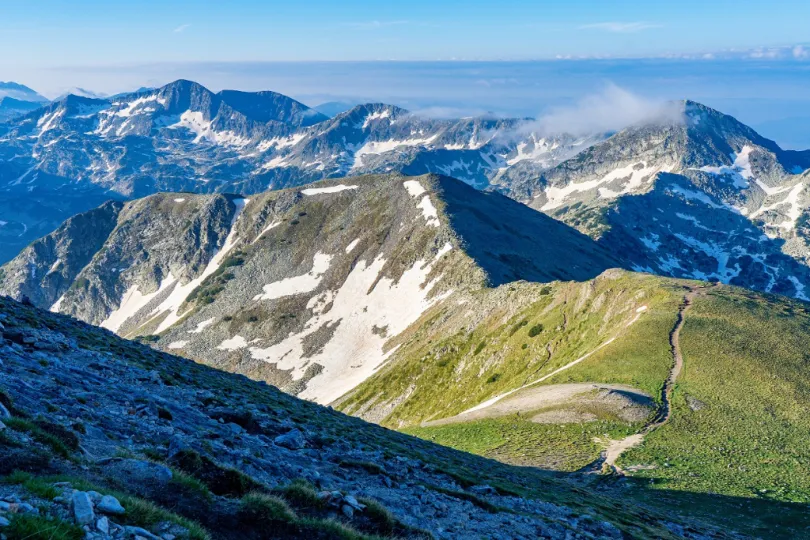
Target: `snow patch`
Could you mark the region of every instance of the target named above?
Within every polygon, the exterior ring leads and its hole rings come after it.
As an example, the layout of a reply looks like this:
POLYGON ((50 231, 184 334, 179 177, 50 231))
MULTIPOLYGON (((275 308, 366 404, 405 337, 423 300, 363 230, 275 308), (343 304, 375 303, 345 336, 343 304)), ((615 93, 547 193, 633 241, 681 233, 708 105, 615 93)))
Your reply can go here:
POLYGON ((670 165, 657 166, 653 165, 647 166, 644 162, 640 162, 615 169, 598 179, 577 183, 570 183, 562 187, 548 187, 544 190, 548 201, 541 207, 542 211, 552 210, 564 205, 569 196, 578 192, 584 192, 599 188, 603 184, 609 183, 618 180, 626 180, 621 190, 617 192, 607 188, 598 189, 599 198, 613 198, 635 191, 643 185, 645 179, 649 181, 659 172, 669 172, 674 168, 670 165))
POLYGON ((254 300, 271 300, 283 297, 310 292, 316 289, 320 283, 326 271, 329 269, 332 256, 318 252, 314 256, 312 269, 308 273, 298 276, 283 279, 277 282, 271 283, 263 286, 263 292, 253 297, 254 300))
POLYGON ((54 313, 59 313, 65 295, 63 293, 63 295, 59 297, 57 301, 49 308, 49 312, 50 311, 54 313))
POLYGON ((419 181, 413 180, 409 180, 402 183, 412 198, 418 198, 420 195, 425 194, 419 202, 417 206, 421 211, 429 226, 439 227, 438 213, 429 196, 424 188, 419 181))
POLYGON ((247 347, 248 344, 245 338, 239 335, 236 335, 231 338, 224 340, 221 344, 216 347, 219 350, 224 350, 231 351, 247 347))
POLYGON ((170 273, 160 284, 158 289, 154 293, 142 294, 137 285, 133 285, 126 291, 121 300, 117 309, 111 312, 107 318, 99 325, 116 333, 124 323, 146 306, 156 297, 175 284, 176 280, 170 273))
POLYGON ((302 190, 301 193, 309 196, 319 194, 328 194, 340 192, 345 190, 349 190, 358 189, 358 185, 347 185, 342 184, 323 188, 310 188, 302 190))
POLYGON ((209 326, 215 322, 215 318, 212 317, 197 324, 196 328, 187 332, 187 333, 192 334, 201 333, 205 328, 209 326))
POLYGON ((393 351, 384 352, 383 348, 388 339, 399 334, 415 321, 431 306, 449 295, 451 291, 427 299, 437 280, 425 283, 433 265, 453 247, 448 242, 430 262, 418 261, 396 281, 380 275, 386 261, 380 256, 371 262, 361 261, 354 267, 339 290, 318 296, 307 305, 313 310, 313 317, 306 323, 303 331, 267 348, 250 347, 252 357, 274 364, 280 370, 292 370, 293 379, 301 379, 308 366, 317 364, 323 367, 322 372, 310 380, 299 397, 325 404, 333 401, 368 378, 393 351), (303 342, 305 338, 326 325, 335 329, 332 338, 319 353, 304 360, 303 342), (322 314, 322 307, 331 301, 332 307, 326 314, 322 314))
POLYGON ((181 349, 186 346, 189 342, 187 341, 176 341, 170 343, 167 348, 172 350, 177 349, 181 349))
POLYGON ((345 248, 345 253, 350 253, 357 246, 360 241, 360 239, 358 238, 354 240, 345 248))
POLYGON ((236 208, 231 223, 231 229, 221 249, 213 256, 200 276, 183 285, 176 285, 167 298, 157 307, 153 310, 152 314, 156 315, 168 312, 154 333, 159 333, 170 327, 180 320, 184 314, 179 314, 178 310, 190 293, 200 286, 205 279, 217 270, 227 255, 239 241, 236 237, 237 232, 235 225, 237 220, 249 199, 233 199, 236 208))
POLYGON ((264 228, 260 233, 253 241, 252 243, 256 242, 266 233, 281 224, 281 221, 273 221, 264 228))

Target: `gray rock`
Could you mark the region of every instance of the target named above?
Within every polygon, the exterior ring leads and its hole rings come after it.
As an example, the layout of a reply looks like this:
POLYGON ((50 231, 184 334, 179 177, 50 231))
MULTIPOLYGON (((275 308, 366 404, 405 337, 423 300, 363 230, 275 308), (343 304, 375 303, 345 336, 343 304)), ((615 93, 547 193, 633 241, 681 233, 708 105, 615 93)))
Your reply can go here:
POLYGON ((101 498, 101 500, 97 506, 97 510, 103 513, 108 514, 118 515, 123 514, 126 512, 124 508, 120 503, 114 496, 106 495, 101 498))
POLYGON ((354 514, 354 510, 350 505, 346 504, 344 504, 341 509, 342 513, 348 518, 352 518, 354 514))
POLYGON ((6 518, 2 516, 0 516, 0 528, 4 527, 8 527, 10 525, 10 521, 6 518))
POLYGON ((135 537, 141 537, 147 540, 161 540, 161 538, 142 528, 133 526, 126 526, 125 529, 127 535, 135 537))
POLYGON ((110 523, 107 517, 104 516, 96 521, 96 529, 104 534, 109 534, 110 527, 110 523))
POLYGON ((294 429, 285 434, 277 436, 274 440, 274 443, 279 446, 294 450, 303 449, 306 445, 306 439, 301 431, 297 429, 294 429))
POLYGON ((122 459, 124 460, 110 462, 105 468, 105 474, 117 480, 125 483, 148 487, 153 487, 165 485, 172 479, 172 471, 167 467, 163 465, 151 462, 132 459, 122 459))
POLYGON ((87 492, 77 491, 72 495, 73 512, 76 523, 82 526, 87 525, 94 522, 95 516, 92 502, 87 492))

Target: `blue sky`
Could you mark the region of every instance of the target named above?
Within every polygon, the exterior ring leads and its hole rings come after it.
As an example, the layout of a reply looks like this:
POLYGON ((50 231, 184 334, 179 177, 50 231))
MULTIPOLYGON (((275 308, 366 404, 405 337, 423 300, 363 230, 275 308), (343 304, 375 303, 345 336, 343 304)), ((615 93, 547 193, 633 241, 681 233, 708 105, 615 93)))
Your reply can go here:
POLYGON ((810 146, 810 1, 723 0, 635 1, 624 0, 548 1, 411 0, 406 2, 334 1, 166 1, 32 0, 0 3, 0 80, 16 80, 52 97, 75 85, 108 94, 164 84, 178 78, 194 79, 213 89, 276 90, 313 104, 331 100, 391 102, 413 109, 463 114, 491 111, 499 114, 535 116, 555 107, 572 104, 613 84, 647 99, 695 99, 739 117, 787 147, 810 146))
POLYGON ((689 0, 663 1, 596 0, 550 1, 411 0, 404 2, 303 0, 298 2, 249 0, 220 1, 190 0, 166 1, 30 0, 23 2, 2 2, 0 9, 0 49, 15 50, 14 59, 38 66, 68 63, 86 64, 167 61, 348 60, 533 59, 572 55, 597 56, 642 56, 793 44, 810 39, 806 24, 810 17, 810 1, 689 0))

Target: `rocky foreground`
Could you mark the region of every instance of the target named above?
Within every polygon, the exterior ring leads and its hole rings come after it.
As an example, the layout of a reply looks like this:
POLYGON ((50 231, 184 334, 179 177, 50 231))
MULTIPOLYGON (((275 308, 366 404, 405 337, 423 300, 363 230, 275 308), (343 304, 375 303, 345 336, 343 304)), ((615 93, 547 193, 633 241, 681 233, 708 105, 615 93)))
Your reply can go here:
POLYGON ((644 509, 590 494, 575 483, 534 470, 511 467, 421 441, 292 397, 268 385, 218 371, 121 339, 110 332, 0 297, 0 530, 5 538, 384 538, 532 538, 723 537, 699 526, 684 527, 674 515, 664 518, 644 509))

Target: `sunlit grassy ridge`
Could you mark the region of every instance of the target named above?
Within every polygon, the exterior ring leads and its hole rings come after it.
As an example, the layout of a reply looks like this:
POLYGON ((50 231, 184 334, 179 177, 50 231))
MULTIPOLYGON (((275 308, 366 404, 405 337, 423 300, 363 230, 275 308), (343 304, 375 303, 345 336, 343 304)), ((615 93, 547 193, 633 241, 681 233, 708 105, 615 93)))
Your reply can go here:
POLYGON ((765 296, 736 289, 725 288, 698 300, 688 314, 681 337, 685 366, 673 396, 674 413, 671 422, 648 437, 644 445, 623 456, 622 463, 655 465, 655 469, 637 472, 641 476, 655 479, 655 486, 693 491, 720 492, 743 496, 755 496, 802 502, 810 502, 810 418, 807 413, 810 405, 810 317, 808 305, 779 297, 765 296))
POLYGON ((609 355, 611 350, 629 364, 627 380, 639 383, 640 388, 654 394, 663 382, 670 362, 666 346, 667 324, 674 320, 674 311, 681 295, 681 287, 656 277, 612 271, 592 281, 583 283, 556 283, 552 285, 517 283, 479 292, 462 304, 451 306, 444 305, 427 313, 418 329, 390 360, 387 367, 361 385, 340 403, 341 410, 356 413, 372 409, 385 412, 392 402, 394 409, 379 419, 384 426, 402 427, 454 415, 502 393, 515 389, 553 372, 615 338, 614 342, 600 350, 609 355), (640 324, 654 324, 664 338, 664 346, 655 349, 655 358, 648 357, 646 345, 639 343, 643 350, 625 357, 623 351, 633 349, 635 341, 623 336, 640 324), (647 308, 628 329, 642 305, 647 308), (644 364, 644 369, 630 371, 637 364, 644 364))
MULTIPOLYGON (((699 283, 620 273, 582 284, 554 284, 551 288, 517 283, 494 299, 478 299, 485 316, 464 320, 464 306, 434 314, 397 352, 387 366, 340 405, 346 410, 363 410, 362 404, 390 402, 382 423, 435 442, 509 462, 573 472, 598 458, 606 439, 619 439, 641 427, 606 416, 581 424, 534 424, 527 414, 428 427, 421 426, 422 421, 450 417, 488 399, 528 383, 594 349, 598 349, 581 362, 543 381, 542 385, 584 382, 626 384, 648 393, 660 404, 661 388, 673 364, 669 336, 685 293, 699 283), (627 327, 638 306, 648 306, 635 323, 627 327), (539 324, 544 329, 531 338, 529 330, 539 324), (554 351, 550 360, 546 355, 548 345, 554 351), (619 305, 628 308, 619 316, 619 305), (598 348, 613 336, 616 340, 598 348)), ((671 421, 649 434, 642 445, 623 454, 618 463, 632 475, 652 481, 653 487, 800 502, 810 502, 810 310, 803 302, 723 286, 696 297, 680 335, 685 364, 673 392, 671 421)))

